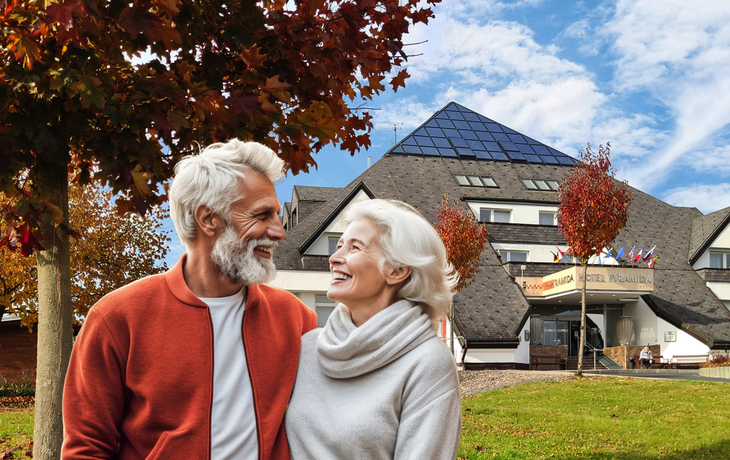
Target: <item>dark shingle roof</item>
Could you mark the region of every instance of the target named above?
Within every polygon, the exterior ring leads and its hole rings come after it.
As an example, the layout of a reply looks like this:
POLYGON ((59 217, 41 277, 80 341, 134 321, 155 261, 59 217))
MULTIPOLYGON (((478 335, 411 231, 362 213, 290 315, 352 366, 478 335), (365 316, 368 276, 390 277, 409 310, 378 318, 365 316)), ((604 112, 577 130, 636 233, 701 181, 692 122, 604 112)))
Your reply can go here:
POLYGON ((294 188, 298 197, 299 201, 327 201, 338 192, 342 188, 334 187, 323 187, 307 186, 295 185, 294 188))
MULTIPOLYGON (((314 235, 326 220, 339 210, 356 187, 366 187, 375 198, 398 199, 411 204, 433 223, 437 221, 436 210, 446 192, 451 199, 492 200, 558 203, 557 192, 529 190, 524 187, 521 178, 535 178, 561 181, 574 162, 571 158, 552 149, 548 150, 554 158, 568 157, 555 163, 531 158, 499 161, 459 153, 449 156, 440 151, 439 155, 397 153, 400 143, 347 186, 337 192, 289 233, 275 253, 276 266, 282 270, 305 270, 299 247, 314 235), (490 176, 497 182, 498 188, 459 186, 453 174, 490 176)), ((627 227, 620 232, 616 240, 616 245, 626 244, 625 255, 635 244, 637 252, 643 245, 647 250, 656 245, 655 253, 658 257, 654 293, 644 297, 659 316, 692 333, 709 345, 730 342, 730 313, 709 289, 687 262, 693 221, 702 216, 698 209, 674 207, 636 189, 632 189, 633 195, 627 227)), ((491 246, 482 254, 481 269, 472 285, 457 294, 454 299, 455 323, 461 334, 470 342, 516 343, 517 335, 527 316, 529 304, 513 279, 502 267, 491 246)), ((450 104, 404 140, 414 137, 432 121, 444 119, 436 117, 440 112, 452 117, 454 106, 467 122, 476 115, 479 123, 486 125, 490 120, 455 104, 450 104)), ((552 245, 560 239, 553 228, 547 230, 552 245)), ((494 235, 508 240, 509 228, 502 228, 494 235)), ((499 125, 504 132, 516 136, 515 132, 499 125)), ((516 227, 528 239, 532 238, 521 228, 516 227)), ((531 146, 536 141, 522 136, 531 146)))
POLYGON ((716 235, 726 227, 730 221, 730 206, 713 213, 695 218, 692 222, 691 236, 688 260, 693 264, 701 255, 712 241, 716 235))

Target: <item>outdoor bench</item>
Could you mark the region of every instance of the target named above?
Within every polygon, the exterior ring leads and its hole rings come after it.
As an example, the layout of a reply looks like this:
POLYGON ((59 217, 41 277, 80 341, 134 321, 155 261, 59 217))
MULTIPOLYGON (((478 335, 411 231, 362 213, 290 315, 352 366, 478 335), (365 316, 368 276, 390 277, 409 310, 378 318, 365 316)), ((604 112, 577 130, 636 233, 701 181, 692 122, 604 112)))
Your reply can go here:
POLYGON ((530 370, 539 369, 539 365, 555 365, 559 366, 559 369, 563 369, 567 370, 567 358, 563 358, 557 355, 531 355, 530 360, 530 370))
MULTIPOLYGON (((661 368, 665 367, 669 369, 670 365, 669 359, 665 361, 662 355, 653 356, 654 362, 651 368, 661 368)), ((634 355, 635 369, 641 369, 640 359, 640 355, 634 355)))
POLYGON ((709 354, 698 354, 694 355, 673 355, 670 362, 669 367, 676 369, 678 364, 700 364, 705 362, 709 359, 709 354))

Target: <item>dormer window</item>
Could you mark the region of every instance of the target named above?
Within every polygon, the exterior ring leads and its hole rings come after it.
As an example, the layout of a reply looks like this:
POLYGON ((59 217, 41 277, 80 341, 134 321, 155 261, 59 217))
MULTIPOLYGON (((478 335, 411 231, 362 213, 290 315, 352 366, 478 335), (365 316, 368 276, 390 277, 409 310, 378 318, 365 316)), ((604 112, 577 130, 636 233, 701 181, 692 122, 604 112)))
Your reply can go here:
POLYGON ((481 187, 492 188, 498 188, 498 186, 492 177, 488 176, 454 174, 454 177, 457 183, 461 186, 481 187))
POLYGON ((730 269, 730 252, 710 252, 710 268, 723 269, 730 269))

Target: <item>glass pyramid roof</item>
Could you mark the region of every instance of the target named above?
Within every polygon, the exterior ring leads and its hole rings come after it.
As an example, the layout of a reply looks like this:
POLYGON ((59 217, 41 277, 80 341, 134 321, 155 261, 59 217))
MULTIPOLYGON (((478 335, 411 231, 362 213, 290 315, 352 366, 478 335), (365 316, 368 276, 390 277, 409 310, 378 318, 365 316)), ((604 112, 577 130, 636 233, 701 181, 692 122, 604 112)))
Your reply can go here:
POLYGON ((578 160, 496 122, 456 103, 452 102, 436 113, 426 122, 390 149, 387 153, 414 156, 422 156, 529 163, 553 165, 572 165, 578 160))

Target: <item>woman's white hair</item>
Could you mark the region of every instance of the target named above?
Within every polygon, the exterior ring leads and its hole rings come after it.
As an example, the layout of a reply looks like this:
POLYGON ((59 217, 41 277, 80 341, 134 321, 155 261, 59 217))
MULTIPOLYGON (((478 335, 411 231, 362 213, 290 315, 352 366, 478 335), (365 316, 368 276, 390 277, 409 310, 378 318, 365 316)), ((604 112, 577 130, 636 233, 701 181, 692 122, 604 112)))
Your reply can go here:
POLYGON ((448 261, 445 247, 436 230, 415 208, 401 201, 374 199, 355 203, 347 211, 344 218, 348 223, 363 218, 372 221, 381 230, 380 243, 384 256, 378 265, 383 274, 388 266, 395 268, 404 267, 411 268, 411 274, 396 295, 398 299, 406 299, 420 304, 436 328, 439 320, 449 311, 453 295, 452 289, 457 284, 458 275, 448 261))
POLYGON ((177 234, 182 245, 187 248, 194 239, 197 226, 194 213, 197 207, 202 204, 228 222, 231 204, 240 197, 237 189, 238 179, 245 177, 247 168, 266 177, 273 182, 279 179, 283 173, 284 162, 270 148, 255 142, 243 142, 237 139, 232 139, 227 142, 212 144, 198 153, 184 157, 175 167, 175 176, 169 191, 170 213, 177 234))

